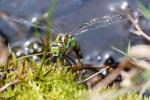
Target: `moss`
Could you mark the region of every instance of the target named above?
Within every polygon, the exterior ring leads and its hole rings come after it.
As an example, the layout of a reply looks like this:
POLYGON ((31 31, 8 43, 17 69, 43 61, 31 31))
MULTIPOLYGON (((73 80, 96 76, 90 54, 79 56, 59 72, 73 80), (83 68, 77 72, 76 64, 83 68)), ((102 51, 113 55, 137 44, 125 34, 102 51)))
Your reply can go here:
MULTIPOLYGON (((89 93, 85 85, 77 83, 76 74, 68 70, 68 66, 64 66, 57 63, 52 66, 48 65, 43 65, 43 66, 40 72, 40 76, 39 74, 38 77, 36 73, 39 68, 40 65, 35 62, 29 61, 25 59, 23 59, 13 63, 9 63, 8 66, 10 67, 6 68, 4 67, 3 71, 1 73, 2 75, 3 73, 5 77, 0 81, 1 87, 19 78, 20 82, 13 85, 12 85, 5 90, 1 93, 0 94, 1 99, 20 100, 87 100, 94 97, 95 96, 91 94, 95 92, 93 91, 89 93), (8 71, 5 70, 8 69, 12 69, 8 71)), ((127 94, 122 94, 116 97, 109 97, 110 100, 136 100, 138 97, 138 93, 129 91, 131 92, 125 93, 127 94)), ((110 93, 114 94, 118 91, 115 86, 114 87, 108 88, 104 88, 98 91, 99 96, 100 95, 108 93, 110 94, 110 93)), ((141 99, 148 100, 149 98, 144 97, 142 98, 141 96, 141 99)))
POLYGON ((55 66, 43 66, 42 69, 41 74, 40 76, 36 76, 36 70, 38 70, 38 65, 35 63, 28 61, 24 60, 26 61, 22 61, 18 62, 18 66, 13 66, 13 67, 15 70, 16 71, 6 72, 6 78, 5 78, 3 83, 0 83, 4 85, 16 79, 20 79, 20 82, 8 88, 4 92, 0 94, 0 96, 2 99, 27 100, 50 100, 77 100, 82 94, 86 92, 86 89, 84 85, 79 85, 76 80, 76 75, 73 73, 67 70, 68 69, 64 66, 61 66, 56 68, 55 66), (48 71, 49 70, 51 71, 46 75, 43 74, 48 71), (22 76, 25 75, 25 76, 23 79, 22 76))

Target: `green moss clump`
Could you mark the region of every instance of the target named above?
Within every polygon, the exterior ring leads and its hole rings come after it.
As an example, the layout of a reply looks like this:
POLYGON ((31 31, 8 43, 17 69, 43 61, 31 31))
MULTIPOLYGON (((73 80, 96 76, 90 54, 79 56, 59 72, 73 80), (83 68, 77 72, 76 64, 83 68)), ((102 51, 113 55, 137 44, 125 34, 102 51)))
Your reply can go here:
MULTIPOLYGON (((0 98, 3 100, 8 100, 6 99, 15 100, 87 100, 95 97, 96 96, 92 93, 95 93, 95 91, 89 92, 85 86, 86 85, 79 84, 77 83, 76 78, 76 74, 69 71, 67 66, 65 66, 58 64, 57 63, 52 66, 48 65, 49 66, 43 65, 42 70, 41 70, 39 75, 37 75, 37 69, 38 71, 40 65, 34 62, 30 61, 24 59, 24 60, 17 61, 19 62, 9 64, 9 67, 2 69, 0 76, 4 76, 5 77, 1 78, 0 85, 2 87, 11 82, 15 80, 19 80, 20 81, 8 87, 4 91, 0 93, 0 98), (6 71, 6 69, 11 69, 10 71, 6 71)), ((108 99, 113 100, 137 100, 137 99, 139 95, 138 93, 129 91, 128 93, 122 94, 116 97, 116 96, 109 97, 108 99)), ((108 88, 104 88, 98 91, 98 93, 100 96, 104 94, 114 94, 118 92, 118 91, 115 86, 114 87, 108 88)), ((140 99, 148 100, 150 99, 146 97, 141 97, 140 99)), ((2 89, 0 87, 0 92, 1 90, 2 89)))
POLYGON ((3 85, 3 86, 16 79, 20 79, 20 82, 7 88, 3 93, 0 93, 0 97, 3 99, 20 100, 76 100, 80 98, 82 94, 86 93, 86 89, 84 85, 79 85, 76 80, 76 74, 75 74, 70 71, 68 71, 67 67, 63 66, 57 66, 57 68, 54 66, 43 66, 41 71, 40 76, 36 76, 36 70, 37 70, 39 65, 36 64, 32 62, 26 61, 24 61, 17 64, 19 65, 16 67, 12 67, 16 70, 14 71, 8 72, 7 71, 5 80, 0 84, 3 85), (43 74, 48 71, 49 70, 51 71, 46 75, 43 74), (26 77, 21 77, 24 75, 26 77))

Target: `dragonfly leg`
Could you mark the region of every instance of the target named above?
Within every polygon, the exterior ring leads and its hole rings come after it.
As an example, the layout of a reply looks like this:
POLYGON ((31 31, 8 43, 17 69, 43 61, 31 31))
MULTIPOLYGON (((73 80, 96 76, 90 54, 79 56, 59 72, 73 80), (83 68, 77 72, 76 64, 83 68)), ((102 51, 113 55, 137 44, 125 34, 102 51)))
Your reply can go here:
POLYGON ((45 63, 49 64, 56 63, 57 59, 57 57, 53 56, 45 60, 45 63))

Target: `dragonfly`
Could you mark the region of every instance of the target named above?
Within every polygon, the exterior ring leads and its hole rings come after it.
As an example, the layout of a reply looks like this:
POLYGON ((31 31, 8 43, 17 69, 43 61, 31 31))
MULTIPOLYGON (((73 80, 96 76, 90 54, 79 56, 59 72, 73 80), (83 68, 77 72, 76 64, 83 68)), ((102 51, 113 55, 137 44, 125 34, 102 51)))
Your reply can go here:
MULTIPOLYGON (((36 24, 26 20, 22 18, 10 17, 9 16, 9 20, 23 24, 27 25, 29 27, 34 27, 45 31, 49 31, 57 35, 56 39, 52 42, 51 41, 50 46, 49 48, 52 55, 52 58, 51 56, 50 61, 53 61, 53 59, 63 59, 63 63, 65 57, 65 61, 69 62, 70 63, 76 63, 72 58, 67 55, 72 51, 74 51, 77 59, 78 59, 77 62, 80 62, 80 60, 82 56, 81 51, 77 42, 75 38, 74 37, 92 30, 96 30, 97 29, 102 28, 115 24, 127 21, 129 20, 128 17, 121 13, 116 13, 114 14, 106 15, 101 17, 97 17, 92 19, 88 22, 83 24, 82 25, 71 32, 65 33, 61 33, 57 31, 57 30, 53 28, 49 28, 45 26, 40 25, 40 23, 36 23, 36 24), (70 60, 71 62, 68 61, 70 60)), ((55 61, 56 63, 56 60, 55 61)))

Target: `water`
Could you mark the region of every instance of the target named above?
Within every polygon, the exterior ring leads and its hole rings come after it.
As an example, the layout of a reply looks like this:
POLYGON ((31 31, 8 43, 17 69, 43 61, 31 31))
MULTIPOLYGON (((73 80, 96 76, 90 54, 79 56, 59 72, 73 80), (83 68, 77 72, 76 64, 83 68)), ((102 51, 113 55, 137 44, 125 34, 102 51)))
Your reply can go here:
MULTIPOLYGON (((60 0, 56 9, 56 11, 53 20, 53 25, 55 29, 62 33, 69 32, 73 34, 77 41, 83 53, 83 57, 84 63, 96 64, 100 62, 98 60, 97 58, 101 57, 107 52, 111 51, 115 52, 111 49, 111 46, 113 46, 124 51, 127 46, 129 39, 129 34, 128 30, 124 26, 125 22, 127 19, 123 17, 120 17, 120 14, 112 15, 110 10, 109 8, 112 3, 112 0, 64 0, 60 0), (93 19, 90 21, 88 20, 93 19), (100 18, 98 17, 101 16, 100 18)), ((11 0, 13 1, 6 0, 2 0, 2 3, 0 9, 1 10, 8 13, 8 15, 13 16, 17 22, 18 21, 25 23, 28 27, 32 26, 31 19, 34 17, 38 17, 43 14, 45 13, 48 8, 49 3, 48 5, 49 0, 46 0, 44 3, 43 0, 39 0, 35 3, 36 0, 24 0, 25 3, 20 2, 16 2, 19 0, 11 0), (18 8, 13 6, 15 5, 19 5, 18 8), (9 2, 7 1, 11 2, 13 3, 7 3, 9 2), (42 4, 39 6, 37 5, 42 4), (30 4, 27 3, 32 3, 30 4), (11 4, 12 6, 9 5, 11 4)), ((40 28, 48 30, 52 30, 42 25, 40 28)), ((13 38, 13 36, 18 36, 16 32, 13 32, 14 35, 9 39, 13 38)), ((113 2, 117 3, 120 0, 114 0, 113 2)), ((6 33, 12 34, 12 31, 8 32, 6 33)), ((0 27, 4 30, 6 28, 2 27, 0 27)))

